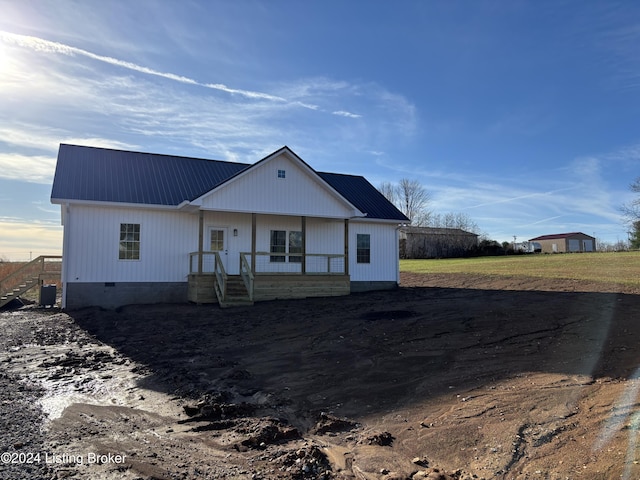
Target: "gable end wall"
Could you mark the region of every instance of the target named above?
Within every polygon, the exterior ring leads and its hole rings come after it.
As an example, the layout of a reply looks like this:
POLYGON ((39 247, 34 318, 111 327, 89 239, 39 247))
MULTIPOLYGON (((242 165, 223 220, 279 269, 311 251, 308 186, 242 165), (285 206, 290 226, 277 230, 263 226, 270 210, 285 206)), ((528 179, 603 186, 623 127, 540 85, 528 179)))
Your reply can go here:
POLYGON ((231 180, 202 198, 202 208, 210 210, 295 215, 336 218, 349 218, 355 214, 354 210, 338 198, 338 194, 331 191, 320 178, 312 178, 315 174, 308 171, 284 155, 280 155, 231 180), (285 178, 278 178, 278 170, 285 171, 285 178))

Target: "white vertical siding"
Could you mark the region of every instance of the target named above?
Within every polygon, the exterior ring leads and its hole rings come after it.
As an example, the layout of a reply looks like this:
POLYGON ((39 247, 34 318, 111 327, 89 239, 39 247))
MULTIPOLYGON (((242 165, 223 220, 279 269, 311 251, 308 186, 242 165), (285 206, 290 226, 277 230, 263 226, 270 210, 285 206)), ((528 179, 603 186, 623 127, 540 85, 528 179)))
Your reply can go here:
POLYGON ((226 247, 227 249, 226 262, 225 266, 227 273, 234 275, 239 274, 240 252, 251 252, 251 231, 252 225, 251 218, 251 214, 242 214, 223 212, 204 212, 204 251, 209 249, 208 239, 206 238, 209 227, 222 227, 227 229, 226 247), (234 230, 237 230, 238 235, 234 237, 234 230))
POLYGON ((188 253, 198 249, 198 216, 181 212, 128 208, 94 207, 70 205, 69 227, 65 234, 69 235, 65 260, 66 277, 68 282, 175 282, 186 281, 188 270, 188 253), (140 224, 140 260, 119 260, 119 239, 121 223, 140 224))
POLYGON ((369 223, 352 221, 349 227, 349 241, 350 275, 352 281, 397 281, 399 260, 397 237, 397 226, 393 224, 369 223), (358 263, 356 258, 357 246, 356 242, 357 234, 370 234, 371 263, 367 264, 358 263))
MULTIPOLYGON (((198 251, 198 214, 161 210, 70 205, 70 214, 65 222, 65 278, 69 282, 186 282, 189 266, 189 253, 198 251), (140 224, 140 260, 118 260, 120 223, 140 224)), ((352 220, 349 226, 349 258, 351 281, 397 281, 398 259, 396 225, 352 220), (371 264, 358 264, 356 260, 356 238, 359 233, 369 234, 371 241, 371 264)), ((239 252, 251 252, 251 214, 216 212, 204 212, 204 236, 210 227, 227 227, 227 273, 239 274, 239 252), (232 235, 235 228, 239 235, 232 235)), ((344 254, 344 221, 319 218, 306 218, 306 253, 344 254)), ((270 252, 270 230, 302 231, 302 219, 298 216, 259 215, 257 216, 256 251, 270 252)), ((300 268, 299 264, 291 263, 291 269, 300 268)), ((209 248, 205 237, 205 251, 209 248)))
POLYGON ((340 254, 344 253, 344 220, 307 219, 307 253, 340 254))
POLYGON ((320 178, 310 173, 297 162, 291 160, 284 154, 261 164, 236 179, 230 181, 218 190, 203 198, 203 207, 207 209, 233 211, 325 217, 348 218, 355 214, 354 210, 335 196, 330 194, 330 190, 320 178), (284 170, 286 178, 278 178, 278 170, 284 170))

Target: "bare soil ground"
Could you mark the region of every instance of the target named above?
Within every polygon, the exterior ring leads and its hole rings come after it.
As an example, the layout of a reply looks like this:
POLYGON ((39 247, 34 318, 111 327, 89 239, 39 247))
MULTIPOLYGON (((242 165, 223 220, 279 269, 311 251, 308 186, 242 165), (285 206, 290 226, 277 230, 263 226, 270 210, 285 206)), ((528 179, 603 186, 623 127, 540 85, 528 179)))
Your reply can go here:
POLYGON ((251 307, 224 310, 210 306, 129 306, 116 311, 90 309, 68 312, 27 308, 0 314, 0 439, 0 478, 149 479, 227 478, 232 479, 470 479, 640 479, 640 293, 619 286, 560 281, 518 281, 478 276, 404 274, 401 289, 336 298, 265 302, 251 307))

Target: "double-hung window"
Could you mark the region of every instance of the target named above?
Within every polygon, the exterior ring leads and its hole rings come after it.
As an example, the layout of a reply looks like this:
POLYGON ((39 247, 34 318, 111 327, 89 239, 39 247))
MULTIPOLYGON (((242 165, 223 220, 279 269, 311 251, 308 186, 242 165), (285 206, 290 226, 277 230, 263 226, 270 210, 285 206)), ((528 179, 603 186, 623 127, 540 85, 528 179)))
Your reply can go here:
MULTIPOLYGON (((303 250, 302 245, 302 231, 289 231, 289 254, 302 254, 303 250)), ((294 255, 289 255, 289 262, 294 263, 302 263, 302 256, 294 255)))
POLYGON ((273 262, 286 262, 287 256, 285 255, 273 255, 276 254, 282 254, 289 253, 288 260, 291 263, 302 263, 302 255, 290 255, 293 254, 302 254, 303 250, 302 239, 302 231, 288 231, 272 230, 270 234, 270 261, 273 262))
MULTIPOLYGON (((272 230, 270 236, 270 253, 286 253, 286 231, 272 230)), ((286 256, 282 255, 270 255, 270 262, 277 262, 281 263, 286 261, 286 256)))
POLYGON ((120 227, 119 256, 120 260, 140 260, 140 224, 122 223, 120 227))
POLYGON ((360 264, 369 264, 371 259, 370 234, 357 234, 356 262, 360 264))

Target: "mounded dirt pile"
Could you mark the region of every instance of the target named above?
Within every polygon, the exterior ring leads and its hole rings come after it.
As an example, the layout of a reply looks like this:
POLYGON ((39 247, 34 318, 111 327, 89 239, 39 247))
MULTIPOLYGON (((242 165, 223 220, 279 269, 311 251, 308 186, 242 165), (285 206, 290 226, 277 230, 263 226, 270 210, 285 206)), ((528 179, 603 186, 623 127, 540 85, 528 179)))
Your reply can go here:
POLYGON ((94 309, 65 312, 28 307, 0 314, 0 436, 0 478, 149 479, 229 478, 240 479, 583 479, 640 478, 639 430, 640 426, 640 295, 619 286, 560 281, 510 281, 478 276, 428 276, 404 274, 401 289, 336 298, 267 302, 235 309, 189 305, 128 306, 117 311, 94 309))

